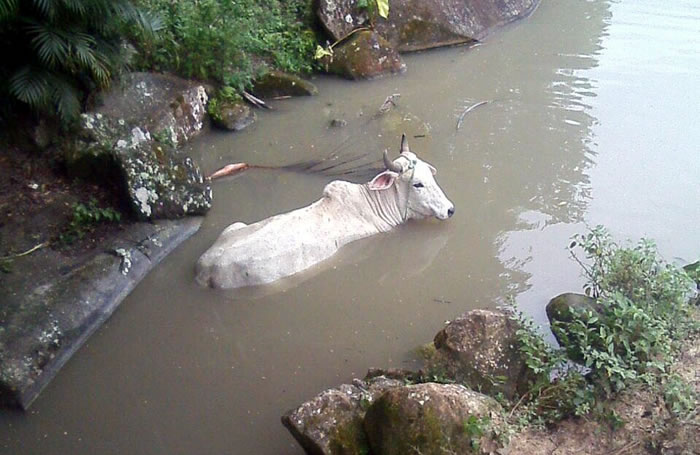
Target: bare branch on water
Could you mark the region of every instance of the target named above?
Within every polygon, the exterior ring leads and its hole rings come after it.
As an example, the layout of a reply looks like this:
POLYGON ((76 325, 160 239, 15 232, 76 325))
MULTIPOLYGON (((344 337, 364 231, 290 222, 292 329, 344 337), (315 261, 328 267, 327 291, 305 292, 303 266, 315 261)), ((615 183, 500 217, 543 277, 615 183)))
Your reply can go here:
POLYGON ((401 95, 400 93, 396 93, 388 96, 387 96, 385 100, 378 110, 378 114, 381 115, 389 111, 392 107, 396 107, 397 106, 396 102, 401 95))
POLYGON ((272 107, 268 105, 262 100, 258 98, 244 90, 241 93, 244 98, 252 104, 257 107, 259 107, 268 109, 272 109, 272 107))
POLYGON ((489 100, 485 100, 485 101, 478 102, 466 108, 460 115, 457 122, 456 129, 458 132, 461 127, 466 114, 475 109, 490 102, 489 100))

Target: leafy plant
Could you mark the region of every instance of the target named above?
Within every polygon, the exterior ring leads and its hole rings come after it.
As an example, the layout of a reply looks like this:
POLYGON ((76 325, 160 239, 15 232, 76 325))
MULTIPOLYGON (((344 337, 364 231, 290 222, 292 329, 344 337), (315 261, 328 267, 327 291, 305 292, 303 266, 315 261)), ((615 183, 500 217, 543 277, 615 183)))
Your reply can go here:
POLYGON ((389 13, 389 0, 358 0, 357 7, 361 9, 365 9, 368 13, 370 18, 370 22, 373 23, 377 15, 387 20, 389 13))
POLYGON ((478 417, 472 414, 464 423, 464 431, 469 439, 470 443, 471 449, 477 452, 480 450, 480 441, 489 429, 491 419, 487 416, 478 417))
POLYGON ((666 380, 664 393, 676 413, 688 408, 690 401, 686 389, 679 380, 668 378, 669 367, 682 339, 698 329, 698 324, 690 315, 689 298, 693 283, 685 273, 660 259, 652 241, 642 240, 635 246, 623 248, 614 243, 606 230, 599 226, 586 234, 576 236, 570 246, 573 258, 580 264, 587 279, 586 294, 596 298, 596 310, 572 308, 572 318, 566 322, 555 322, 552 327, 564 347, 577 352, 586 370, 571 364, 564 348, 554 348, 547 343, 531 321, 510 304, 512 316, 522 328, 517 332, 521 352, 525 355, 528 368, 541 377, 512 409, 511 416, 517 410, 521 423, 549 423, 570 415, 582 415, 594 411, 616 427, 623 422, 606 407, 607 399, 632 384, 642 382, 654 386, 666 380), (584 258, 578 257, 573 249, 579 247, 584 253, 584 258))
POLYGON ((158 35, 140 40, 137 45, 139 49, 138 63, 141 68, 172 71, 185 77, 212 80, 240 91, 248 87, 253 79, 273 67, 290 72, 310 72, 314 66, 313 54, 317 41, 311 27, 313 16, 311 2, 303 0, 282 1, 240 0, 234 2, 226 0, 200 0, 196 2, 161 0, 142 0, 143 5, 163 18, 164 30, 158 35))
POLYGON ((7 117, 19 105, 24 105, 36 112, 58 117, 65 123, 75 119, 80 112, 85 94, 90 89, 108 87, 114 75, 127 65, 128 47, 123 44, 122 34, 127 26, 145 33, 152 33, 158 29, 159 23, 155 18, 134 6, 130 0, 0 0, 0 44, 4 50, 3 64, 0 68, 0 96, 12 103, 6 103, 0 116, 7 117))
POLYGON ((208 101, 207 108, 208 114, 214 119, 220 121, 222 118, 222 114, 221 110, 223 105, 235 103, 241 101, 242 97, 238 94, 234 88, 229 86, 224 86, 208 101))
POLYGON ((665 402, 668 409, 673 415, 681 417, 688 417, 692 414, 697 412, 698 406, 698 399, 691 385, 684 381, 680 376, 673 374, 667 378, 663 386, 663 393, 665 402))
POLYGON ((73 212, 71 220, 64 232, 59 235, 59 239, 60 243, 68 245, 74 243, 76 240, 81 239, 97 225, 101 223, 110 222, 117 222, 121 221, 121 214, 111 207, 98 207, 96 199, 91 199, 87 205, 80 203, 76 203, 72 205, 73 212))

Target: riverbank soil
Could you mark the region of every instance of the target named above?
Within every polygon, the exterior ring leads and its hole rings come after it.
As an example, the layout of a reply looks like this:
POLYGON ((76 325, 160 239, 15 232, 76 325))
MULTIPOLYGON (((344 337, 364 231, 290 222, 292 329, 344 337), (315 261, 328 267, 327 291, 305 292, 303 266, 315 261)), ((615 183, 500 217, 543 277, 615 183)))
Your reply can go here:
POLYGON ((25 256, 16 256, 39 245, 53 250, 68 258, 80 257, 102 243, 103 240, 123 228, 117 223, 101 223, 85 228, 81 236, 65 236, 61 239, 61 233, 66 234, 74 212, 73 205, 79 203, 87 205, 93 200, 98 207, 119 207, 118 194, 110 184, 99 185, 76 179, 70 179, 65 175, 56 159, 45 153, 27 151, 17 146, 0 146, 0 257, 3 258, 1 280, 21 271, 20 267, 25 256))

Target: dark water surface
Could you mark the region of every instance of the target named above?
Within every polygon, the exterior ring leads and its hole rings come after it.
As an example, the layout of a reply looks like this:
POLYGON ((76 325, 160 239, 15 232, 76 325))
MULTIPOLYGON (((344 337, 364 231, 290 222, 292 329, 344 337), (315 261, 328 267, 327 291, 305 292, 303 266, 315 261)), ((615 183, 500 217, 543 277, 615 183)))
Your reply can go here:
POLYGON ((193 281, 193 263, 227 225, 235 221, 251 222, 317 200, 328 178, 256 170, 214 185, 215 203, 200 232, 157 267, 69 363, 26 414, 0 413, 0 452, 11 454, 302 454, 278 420, 281 414, 327 387, 362 376, 370 366, 407 367, 414 365, 412 348, 430 340, 446 321, 471 308, 494 306, 509 294, 540 322, 545 322, 543 306, 556 293, 580 289, 582 281, 566 250, 569 237, 595 224, 606 224, 617 238, 654 237, 667 261, 682 263, 700 258, 700 29, 700 5, 692 0, 639 0, 626 2, 561 0, 544 2, 531 18, 498 34, 476 49, 454 48, 407 56, 408 72, 403 76, 370 82, 350 83, 328 78, 316 79, 321 96, 280 102, 254 126, 237 134, 215 133, 192 144, 190 150, 208 172, 232 161, 285 164, 323 155, 334 149, 350 154, 398 147, 400 132, 408 132, 413 150, 438 168, 438 180, 456 206, 456 215, 447 222, 412 223, 394 232, 349 245, 337 257, 313 270, 262 292, 219 293, 197 287, 193 281), (387 95, 401 93, 397 110, 379 118, 374 115, 387 95), (455 125, 464 108, 481 100, 491 101, 467 114, 458 132, 455 125), (332 117, 348 120, 345 129, 328 129, 332 117))

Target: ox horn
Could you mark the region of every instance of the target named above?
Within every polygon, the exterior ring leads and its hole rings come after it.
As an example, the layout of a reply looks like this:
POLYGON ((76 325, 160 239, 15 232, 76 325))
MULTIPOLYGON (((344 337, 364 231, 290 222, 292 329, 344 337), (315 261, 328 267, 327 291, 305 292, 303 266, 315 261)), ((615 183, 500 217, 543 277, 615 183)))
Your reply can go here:
POLYGON ((395 163, 389 158, 387 150, 385 149, 383 153, 383 159, 386 169, 400 174, 403 170, 403 168, 399 165, 395 163))
POLYGON ((405 133, 403 133, 401 139, 400 155, 410 151, 407 141, 405 133))

